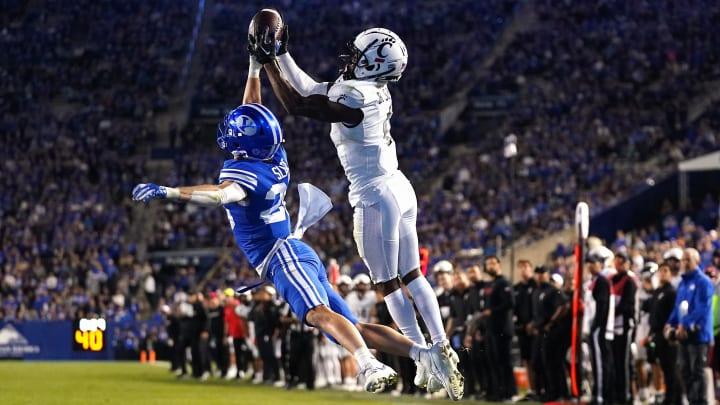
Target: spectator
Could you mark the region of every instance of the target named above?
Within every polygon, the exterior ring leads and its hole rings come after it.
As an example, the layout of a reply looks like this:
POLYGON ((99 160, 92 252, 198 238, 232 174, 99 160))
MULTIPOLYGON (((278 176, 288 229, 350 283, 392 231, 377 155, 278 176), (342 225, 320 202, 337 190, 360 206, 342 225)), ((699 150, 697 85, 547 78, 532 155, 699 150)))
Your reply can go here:
POLYGON ((280 378, 278 359, 275 354, 275 343, 279 336, 280 320, 280 316, 277 305, 273 302, 275 295, 275 289, 270 286, 264 286, 258 290, 253 299, 254 305, 248 317, 248 319, 254 326, 256 344, 258 349, 259 355, 262 361, 262 371, 256 369, 254 382, 258 382, 273 384, 284 385, 280 378))
POLYGON ((590 336, 591 362, 594 381, 592 391, 592 402, 596 404, 614 404, 614 386, 615 370, 613 362, 612 341, 614 337, 614 304, 612 300, 612 284, 604 274, 609 272, 606 266, 612 262, 613 256, 612 252, 604 246, 596 246, 589 251, 586 259, 587 267, 592 277, 585 293, 585 312, 583 318, 583 333, 590 336))
POLYGON ((537 286, 532 293, 532 319, 528 328, 533 337, 532 363, 537 377, 537 392, 542 402, 554 402, 568 396, 564 362, 565 354, 562 350, 564 346, 562 337, 558 332, 565 332, 559 323, 565 310, 565 297, 555 285, 550 282, 551 278, 548 268, 544 266, 538 266, 534 269, 535 275, 535 282, 537 286))
POLYGON ((615 400, 624 405, 632 405, 633 397, 631 390, 631 379, 632 369, 631 346, 634 336, 636 321, 637 323, 635 309, 637 305, 637 282, 635 276, 629 272, 631 263, 628 253, 624 250, 615 253, 615 266, 616 274, 611 278, 612 290, 612 297, 615 305, 614 316, 615 323, 614 328, 615 335, 612 343, 615 371, 615 400))
POLYGON ((233 351, 235 363, 235 373, 228 373, 226 378, 234 378, 243 379, 247 370, 249 362, 248 353, 249 352, 246 340, 248 335, 247 330, 247 311, 244 310, 245 306, 239 300, 235 299, 235 291, 231 288, 226 288, 223 292, 225 297, 224 316, 224 322, 226 326, 226 335, 232 342, 233 351))
POLYGON ((514 303, 511 283, 501 274, 500 261, 497 256, 489 256, 484 259, 484 271, 490 278, 491 291, 485 308, 482 312, 482 316, 488 319, 487 347, 491 362, 496 368, 496 385, 492 385, 493 391, 488 393, 489 399, 502 401, 512 399, 517 393, 516 383, 511 358, 512 318, 514 303))
POLYGON ((683 272, 682 279, 677 291, 677 296, 674 308, 665 326, 664 334, 669 340, 677 339, 680 343, 680 355, 683 367, 683 380, 688 400, 691 405, 707 404, 707 382, 705 376, 705 369, 708 365, 709 345, 713 342, 712 315, 712 298, 714 294, 714 288, 710 280, 704 275, 699 267, 700 257, 699 252, 693 248, 686 248, 683 253, 681 267, 683 272))
MULTIPOLYGON (((472 333, 471 329, 467 323, 473 316, 477 309, 478 305, 476 292, 470 288, 471 284, 466 273, 459 269, 455 269, 453 275, 452 290, 449 291, 450 301, 450 313, 445 328, 452 344, 459 357, 459 362, 458 367, 465 378, 465 396, 471 399, 475 392, 475 380, 472 365, 472 360, 468 351, 460 350, 470 342, 463 342, 464 337, 468 334, 472 333)), ((446 267, 444 264, 439 270, 446 267)))
POLYGON ((209 338, 208 337, 209 353, 206 371, 212 373, 210 366, 210 360, 215 362, 220 379, 227 376, 229 367, 229 352, 225 322, 224 317, 224 309, 221 305, 220 295, 216 292, 211 292, 207 302, 206 313, 207 313, 209 338))
POLYGON ((532 362, 533 335, 528 334, 528 328, 533 319, 532 296, 537 284, 533 275, 534 269, 531 262, 526 259, 521 259, 517 261, 517 266, 521 280, 514 285, 514 295, 515 305, 514 309, 515 331, 518 341, 521 362, 527 371, 528 381, 528 390, 525 396, 526 399, 531 400, 535 399, 536 392, 536 377, 535 368, 532 362))
MULTIPOLYGON (((681 405, 683 389, 680 371, 677 366, 678 345, 666 337, 663 330, 674 308, 676 297, 676 292, 672 284, 673 275, 670 266, 666 263, 661 263, 658 268, 658 280, 660 285, 653 293, 650 314, 650 335, 648 339, 648 348, 654 347, 654 351, 659 361, 666 389, 663 403, 670 405, 681 405)), ((649 361, 652 356, 648 353, 649 361)))
POLYGON ((683 255, 683 250, 677 247, 675 247, 668 250, 663 253, 663 259, 665 263, 669 266, 673 275, 673 281, 672 279, 673 287, 676 289, 676 291, 681 281, 681 263, 683 255))

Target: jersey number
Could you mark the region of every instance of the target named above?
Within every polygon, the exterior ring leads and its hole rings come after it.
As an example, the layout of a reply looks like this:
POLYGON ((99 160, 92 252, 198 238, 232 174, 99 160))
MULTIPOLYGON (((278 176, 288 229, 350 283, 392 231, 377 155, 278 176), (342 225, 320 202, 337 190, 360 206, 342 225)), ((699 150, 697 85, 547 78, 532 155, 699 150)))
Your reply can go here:
POLYGON ((285 220, 287 216, 287 213, 285 205, 285 195, 287 187, 286 183, 276 183, 269 189, 264 199, 274 201, 271 207, 265 210, 260 213, 260 218, 267 224, 279 222, 285 220))
MULTIPOLYGON (((273 201, 273 203, 271 207, 260 212, 260 217, 264 222, 265 224, 269 224, 285 220, 287 213, 284 200, 286 192, 287 185, 283 183, 276 183, 267 191, 265 199, 273 201)), ((235 228, 235 222, 231 213, 230 210, 226 209, 227 216, 232 230, 235 228)))

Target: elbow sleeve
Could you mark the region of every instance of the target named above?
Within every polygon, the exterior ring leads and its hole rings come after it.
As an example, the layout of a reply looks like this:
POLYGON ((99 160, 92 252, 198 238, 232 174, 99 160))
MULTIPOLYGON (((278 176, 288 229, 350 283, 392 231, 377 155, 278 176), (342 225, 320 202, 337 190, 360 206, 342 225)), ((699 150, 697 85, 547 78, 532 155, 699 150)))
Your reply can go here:
POLYGON ((202 205, 221 205, 240 201, 248 195, 241 186, 236 183, 233 183, 229 186, 218 190, 208 191, 196 191, 192 192, 190 199, 191 202, 202 205))

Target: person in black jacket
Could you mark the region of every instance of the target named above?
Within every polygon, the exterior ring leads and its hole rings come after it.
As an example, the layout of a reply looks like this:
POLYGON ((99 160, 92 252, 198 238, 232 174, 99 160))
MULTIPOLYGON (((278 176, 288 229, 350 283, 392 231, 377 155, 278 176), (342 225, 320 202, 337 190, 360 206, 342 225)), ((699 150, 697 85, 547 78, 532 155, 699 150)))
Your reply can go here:
POLYGON ((488 319, 487 345, 492 364, 496 367, 497 379, 498 384, 496 394, 498 398, 488 398, 488 400, 510 400, 517 394, 517 390, 511 356, 511 345, 513 333, 513 324, 512 319, 514 304, 512 285, 501 273, 500 260, 495 256, 487 256, 484 261, 484 269, 491 279, 491 291, 489 299, 486 303, 486 307, 482 312, 482 316, 488 319))
POLYGON ((633 341, 636 322, 637 291, 638 287, 636 278, 628 274, 631 263, 627 252, 621 251, 615 254, 615 266, 617 273, 611 278, 613 295, 615 302, 615 334, 612 346, 616 372, 615 383, 615 398, 617 403, 631 405, 633 401, 631 382, 633 364, 631 356, 631 345, 633 341))
POLYGON ((210 366, 211 360, 215 362, 221 377, 226 376, 229 366, 229 347, 226 337, 226 328, 224 320, 224 315, 223 308, 220 304, 220 299, 217 292, 211 292, 210 298, 207 302, 206 314, 207 314, 209 338, 208 343, 210 355, 207 362, 208 367, 207 371, 213 374, 210 366))
POLYGON ((209 339, 207 314, 204 306, 202 293, 197 292, 189 296, 188 301, 193 307, 193 314, 191 318, 191 331, 192 335, 191 342, 191 361, 193 377, 198 378, 205 379, 209 376, 209 372, 205 371, 208 367, 209 352, 208 339, 209 339))
POLYGON ((254 323, 256 342, 260 358, 262 359, 262 381, 265 383, 276 383, 280 382, 279 364, 275 355, 274 342, 279 337, 280 329, 280 314, 277 306, 273 301, 275 290, 273 287, 266 285, 258 290, 257 294, 253 297, 255 304, 252 309, 248 319, 254 323))
POLYGON ((162 309, 163 313, 166 319, 168 339, 167 346, 168 356, 170 359, 170 370, 172 373, 181 372, 181 366, 180 359, 175 348, 180 342, 180 311, 176 305, 171 306, 165 305, 162 309))
POLYGON ((537 391, 536 386, 535 368, 533 364, 532 354, 533 340, 533 336, 527 333, 528 327, 532 321, 533 317, 532 306, 532 295, 537 286, 533 273, 533 263, 526 259, 517 260, 517 266, 522 280, 513 286, 515 302, 514 312, 515 318, 515 331, 518 341, 520 352, 520 359, 527 371, 528 381, 528 391, 525 398, 528 400, 533 400, 537 391))
POLYGON ((591 404, 614 404, 614 368, 611 344, 613 339, 614 311, 611 300, 611 285, 609 280, 602 274, 604 263, 612 258, 612 252, 602 246, 590 250, 587 259, 587 268, 592 276, 585 301, 585 320, 589 325, 589 344, 591 352, 591 362, 594 380, 591 404))
POLYGON ((547 267, 542 265, 535 268, 535 279, 537 286, 532 295, 532 303, 533 317, 526 331, 534 338, 533 345, 533 365, 537 376, 536 385, 541 402, 554 402, 567 395, 567 385, 563 361, 565 353, 561 353, 562 342, 558 335, 559 327, 559 321, 565 310, 565 299, 558 288, 550 282, 550 275, 547 267))
POLYGON ((682 390, 680 373, 677 364, 678 358, 677 343, 668 341, 663 334, 664 327, 674 308, 676 297, 676 291, 672 284, 673 275, 671 267, 664 263, 659 265, 657 272, 660 285, 653 293, 650 305, 650 333, 647 345, 654 353, 662 369, 666 390, 663 405, 680 405, 682 401, 682 390))
POLYGON ((473 316, 477 309, 477 293, 472 286, 468 278, 467 274, 460 269, 455 269, 453 273, 453 288, 450 292, 450 315, 445 326, 447 335, 450 339, 453 349, 455 349, 459 357, 459 369, 465 378, 465 397, 470 398, 476 394, 476 389, 475 385, 476 379, 474 373, 473 361, 470 351, 466 350, 462 350, 465 344, 464 338, 468 332, 468 327, 472 327, 467 323, 473 316))

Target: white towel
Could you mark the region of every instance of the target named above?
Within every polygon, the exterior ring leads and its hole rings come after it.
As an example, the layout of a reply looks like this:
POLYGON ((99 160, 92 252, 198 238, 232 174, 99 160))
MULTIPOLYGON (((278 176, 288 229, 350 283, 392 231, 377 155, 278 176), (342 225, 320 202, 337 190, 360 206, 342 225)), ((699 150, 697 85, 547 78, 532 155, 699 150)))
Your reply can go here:
POLYGON ((308 228, 317 222, 328 212, 332 209, 332 201, 322 190, 309 183, 301 183, 297 185, 300 198, 300 202, 297 221, 292 237, 300 239, 308 228))

